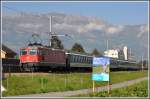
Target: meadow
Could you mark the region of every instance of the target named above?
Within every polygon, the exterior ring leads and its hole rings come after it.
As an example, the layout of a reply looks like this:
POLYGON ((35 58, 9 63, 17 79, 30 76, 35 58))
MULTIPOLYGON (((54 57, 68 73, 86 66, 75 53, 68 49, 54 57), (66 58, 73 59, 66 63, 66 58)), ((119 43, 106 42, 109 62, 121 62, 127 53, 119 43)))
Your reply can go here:
POLYGON ((143 81, 139 83, 132 85, 131 85, 127 87, 116 89, 110 91, 110 93, 109 95, 107 91, 93 93, 81 95, 75 96, 73 97, 148 97, 148 81, 146 80, 147 81, 143 81))
MULTIPOLYGON (((92 87, 91 73, 53 73, 48 73, 45 75, 34 75, 18 76, 14 76, 8 77, 3 80, 2 81, 3 86, 8 90, 4 92, 3 91, 2 96, 14 96, 28 94, 42 93, 53 92, 61 91, 74 90, 89 88, 93 88, 92 87)), ((125 81, 139 78, 148 76, 148 72, 146 71, 121 71, 119 72, 110 72, 110 83, 112 84, 125 81)), ((95 82, 95 87, 107 85, 107 82, 95 82)))

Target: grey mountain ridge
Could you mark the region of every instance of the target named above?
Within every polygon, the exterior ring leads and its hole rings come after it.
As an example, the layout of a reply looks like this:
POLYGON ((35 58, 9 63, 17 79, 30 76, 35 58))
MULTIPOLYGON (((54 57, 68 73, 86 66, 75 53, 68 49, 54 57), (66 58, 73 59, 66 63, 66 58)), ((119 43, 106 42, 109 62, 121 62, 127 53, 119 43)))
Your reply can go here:
POLYGON ((2 42, 7 46, 8 46, 14 50, 18 53, 19 53, 19 48, 25 46, 28 41, 33 33, 37 33, 40 34, 44 44, 48 44, 49 21, 49 16, 52 15, 53 17, 52 27, 52 31, 53 31, 58 34, 66 34, 70 35, 74 38, 72 39, 71 39, 64 37, 59 38, 61 39, 63 43, 65 48, 70 49, 75 42, 78 42, 82 44, 84 48, 87 52, 92 52, 93 49, 96 48, 101 51, 107 50, 106 49, 106 41, 108 38, 109 42, 109 48, 122 48, 125 44, 129 48, 131 48, 133 54, 139 57, 143 55, 146 59, 148 50, 148 25, 146 24, 130 25, 114 25, 107 22, 100 18, 87 16, 73 15, 72 15, 61 13, 51 12, 53 13, 23 13, 25 14, 14 13, 8 14, 10 15, 3 14, 2 19, 2 42))

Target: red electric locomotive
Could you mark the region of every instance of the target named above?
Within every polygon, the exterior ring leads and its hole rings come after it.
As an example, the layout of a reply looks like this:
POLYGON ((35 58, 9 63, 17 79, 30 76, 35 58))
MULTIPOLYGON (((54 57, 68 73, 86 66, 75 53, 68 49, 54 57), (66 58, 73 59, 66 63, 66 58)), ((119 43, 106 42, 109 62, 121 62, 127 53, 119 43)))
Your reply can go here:
POLYGON ((37 71, 41 70, 48 71, 51 69, 56 68, 65 68, 66 64, 66 58, 65 51, 63 50, 49 48, 41 45, 33 44, 35 45, 30 45, 26 47, 20 49, 20 58, 21 66, 23 71, 37 71))

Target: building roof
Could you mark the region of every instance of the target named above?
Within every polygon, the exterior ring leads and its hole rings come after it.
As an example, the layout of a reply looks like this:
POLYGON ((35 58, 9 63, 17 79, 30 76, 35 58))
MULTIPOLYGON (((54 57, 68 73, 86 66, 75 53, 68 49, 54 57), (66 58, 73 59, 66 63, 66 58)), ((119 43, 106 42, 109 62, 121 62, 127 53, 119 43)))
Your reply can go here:
POLYGON ((17 55, 17 53, 11 49, 6 46, 2 44, 2 50, 9 54, 17 55))

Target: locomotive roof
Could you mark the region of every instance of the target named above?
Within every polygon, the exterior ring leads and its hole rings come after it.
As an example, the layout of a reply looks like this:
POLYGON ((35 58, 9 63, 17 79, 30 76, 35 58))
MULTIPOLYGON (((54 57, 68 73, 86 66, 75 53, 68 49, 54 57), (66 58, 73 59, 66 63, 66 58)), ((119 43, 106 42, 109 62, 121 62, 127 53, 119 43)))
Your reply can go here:
POLYGON ((48 48, 50 47, 45 46, 41 46, 35 45, 37 46, 29 46, 21 48, 22 49, 40 49, 38 48, 48 49, 60 51, 65 51, 61 49, 48 48))

